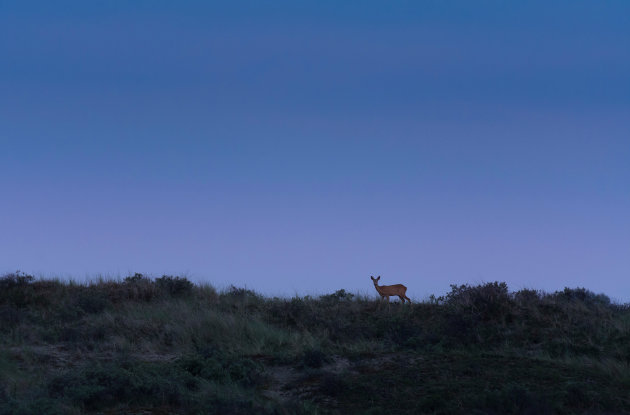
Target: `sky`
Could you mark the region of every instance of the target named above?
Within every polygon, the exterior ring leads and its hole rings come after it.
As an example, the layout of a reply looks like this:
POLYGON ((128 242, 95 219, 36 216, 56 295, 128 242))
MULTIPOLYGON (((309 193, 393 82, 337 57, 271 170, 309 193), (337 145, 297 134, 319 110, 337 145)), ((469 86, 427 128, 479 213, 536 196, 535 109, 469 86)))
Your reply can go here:
POLYGON ((44 278, 92 279, 101 276, 121 278, 134 273, 180 275, 221 288, 233 285, 280 296, 325 294, 342 289, 376 296, 369 275, 382 275, 381 284, 405 283, 410 297, 420 300, 448 292, 450 284, 506 281, 511 290, 529 288, 552 291, 581 286, 623 302, 630 301, 630 3, 626 1, 272 1, 0 1, 0 273, 20 270, 44 278))

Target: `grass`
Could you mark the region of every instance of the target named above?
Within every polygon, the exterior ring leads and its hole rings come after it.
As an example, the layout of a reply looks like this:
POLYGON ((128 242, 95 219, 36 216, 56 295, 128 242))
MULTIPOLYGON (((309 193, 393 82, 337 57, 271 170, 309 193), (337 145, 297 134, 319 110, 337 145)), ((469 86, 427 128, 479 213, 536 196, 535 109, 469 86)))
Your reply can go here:
POLYGON ((528 289, 510 293, 505 283, 453 286, 450 292, 422 303, 384 306, 380 301, 341 290, 320 297, 266 298, 253 291, 234 287, 218 293, 211 285, 196 285, 184 278, 165 276, 153 280, 138 273, 120 281, 100 280, 85 284, 38 279, 16 272, 0 278, 0 414, 250 414, 362 414, 401 413, 418 414, 610 414, 630 412, 630 308, 580 287, 547 294, 528 289))

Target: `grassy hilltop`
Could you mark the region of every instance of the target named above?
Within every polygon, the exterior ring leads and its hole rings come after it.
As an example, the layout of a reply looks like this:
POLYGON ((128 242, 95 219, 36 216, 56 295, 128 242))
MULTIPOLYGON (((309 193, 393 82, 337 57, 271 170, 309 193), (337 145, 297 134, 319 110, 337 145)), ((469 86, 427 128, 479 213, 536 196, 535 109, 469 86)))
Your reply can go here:
POLYGON ((343 290, 316 298, 267 298, 248 290, 233 287, 221 293, 208 285, 194 285, 184 278, 165 276, 154 280, 138 274, 121 281, 98 281, 86 285, 49 280, 34 281, 31 276, 17 273, 0 277, 0 414, 353 414, 603 414, 630 413, 630 309, 584 289, 570 289, 550 294, 526 290, 511 293, 503 282, 474 286, 454 286, 445 296, 410 305, 393 304, 389 307, 372 298, 353 295, 343 290))

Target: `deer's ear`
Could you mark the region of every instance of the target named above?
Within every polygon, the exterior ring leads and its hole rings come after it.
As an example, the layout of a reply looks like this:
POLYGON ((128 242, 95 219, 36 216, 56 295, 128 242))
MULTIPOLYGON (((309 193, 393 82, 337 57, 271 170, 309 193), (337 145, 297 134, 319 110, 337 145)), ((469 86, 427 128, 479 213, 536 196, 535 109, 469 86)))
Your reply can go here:
POLYGON ((376 280, 380 280, 381 276, 379 275, 376 280))

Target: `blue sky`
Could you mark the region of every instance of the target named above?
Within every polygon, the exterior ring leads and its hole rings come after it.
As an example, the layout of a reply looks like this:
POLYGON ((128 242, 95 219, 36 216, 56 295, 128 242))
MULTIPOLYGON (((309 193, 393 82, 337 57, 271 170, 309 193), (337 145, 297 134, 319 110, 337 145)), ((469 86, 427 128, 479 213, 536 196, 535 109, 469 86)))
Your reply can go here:
POLYGON ((446 292, 451 284, 504 280, 513 290, 525 287, 549 290, 580 286, 630 302, 630 14, 626 1, 580 2, 429 1, 425 2, 172 2, 160 1, 26 2, 0 1, 0 272, 18 269, 38 275, 70 277, 80 280, 98 275, 124 276, 129 273, 182 274, 223 287, 233 283, 273 295, 318 294, 341 289, 372 293, 370 275, 382 275, 382 283, 404 283, 413 299, 446 292))

